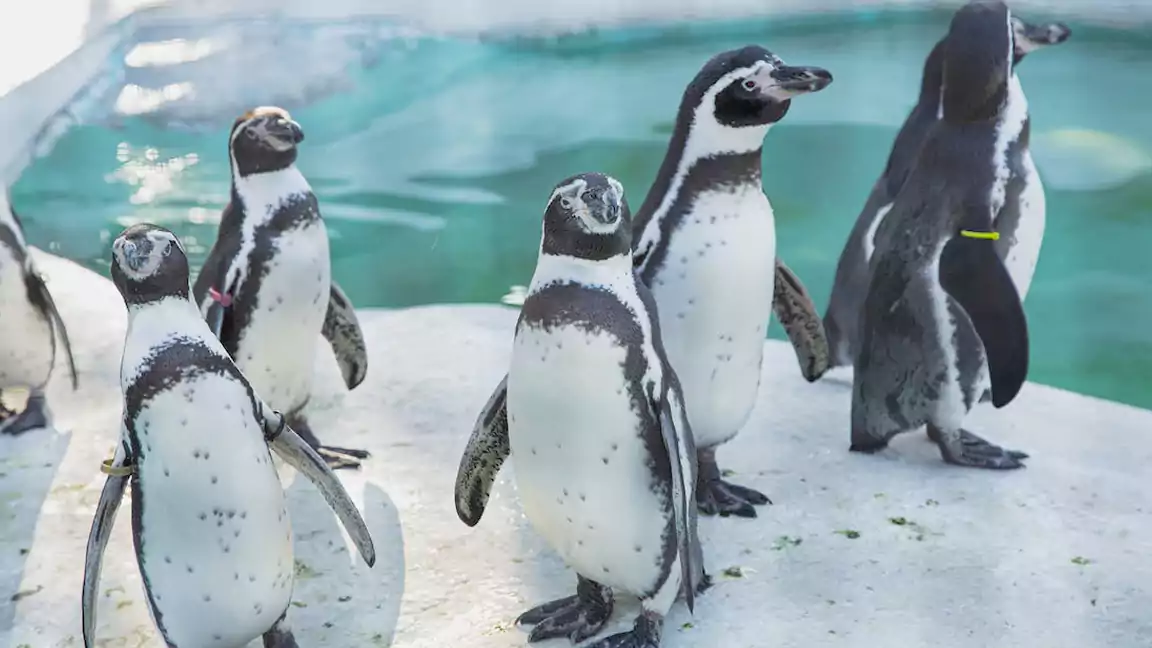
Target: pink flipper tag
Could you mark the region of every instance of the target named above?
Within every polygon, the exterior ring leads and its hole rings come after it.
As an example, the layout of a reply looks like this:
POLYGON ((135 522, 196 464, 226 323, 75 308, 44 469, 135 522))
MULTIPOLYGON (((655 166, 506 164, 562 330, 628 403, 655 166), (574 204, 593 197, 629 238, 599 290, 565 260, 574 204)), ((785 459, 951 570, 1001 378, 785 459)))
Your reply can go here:
POLYGON ((228 307, 232 305, 232 296, 228 294, 223 294, 214 287, 210 287, 208 291, 210 298, 219 303, 224 307, 228 307))

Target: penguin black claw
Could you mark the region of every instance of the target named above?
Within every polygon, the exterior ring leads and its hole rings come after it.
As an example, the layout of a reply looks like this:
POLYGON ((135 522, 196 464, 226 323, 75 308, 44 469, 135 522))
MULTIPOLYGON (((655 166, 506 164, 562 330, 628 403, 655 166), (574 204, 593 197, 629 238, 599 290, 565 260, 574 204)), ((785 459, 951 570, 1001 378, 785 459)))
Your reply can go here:
POLYGON ((749 518, 758 517, 754 507, 773 503, 766 495, 751 488, 731 483, 724 480, 712 453, 705 451, 700 454, 696 494, 698 510, 705 515, 719 515, 723 517, 735 516, 749 518))
POLYGON ((722 517, 737 516, 735 517, 753 518, 758 517, 754 505, 771 504, 770 500, 765 496, 757 491, 726 482, 720 479, 716 479, 698 485, 697 494, 697 503, 699 511, 705 515, 718 515, 722 517), (751 495, 759 497, 744 497, 741 492, 751 495))
POLYGON ((996 470, 1009 470, 1026 467, 1022 460, 1029 455, 1018 451, 1007 450, 973 435, 966 437, 959 435, 952 441, 941 440, 937 442, 940 449, 943 460, 948 463, 960 466, 996 470))
POLYGON ((589 645, 584 648, 660 648, 662 618, 654 613, 644 612, 636 621, 631 631, 612 635, 589 645))
POLYGON ((601 630, 611 615, 613 607, 612 589, 581 577, 578 584, 578 594, 549 602, 528 610, 517 618, 516 625, 535 625, 528 638, 529 643, 558 638, 565 637, 575 644, 582 642, 601 630))
POLYGON ((18 414, 5 416, 0 415, 0 421, 4 421, 0 428, 0 433, 13 436, 17 436, 30 431, 47 427, 49 423, 46 410, 46 405, 44 397, 34 395, 29 398, 25 409, 18 414))
POLYGON ((362 464, 358 457, 348 454, 344 450, 327 446, 315 446, 314 448, 319 455, 332 470, 347 469, 359 469, 362 464))
POLYGON ((1029 454, 1021 451, 1005 449, 977 435, 962 429, 958 436, 958 449, 952 448, 944 441, 944 437, 936 426, 929 425, 927 431, 928 438, 940 447, 943 459, 948 463, 961 466, 1001 470, 1025 467, 1021 460, 1029 458, 1029 454))

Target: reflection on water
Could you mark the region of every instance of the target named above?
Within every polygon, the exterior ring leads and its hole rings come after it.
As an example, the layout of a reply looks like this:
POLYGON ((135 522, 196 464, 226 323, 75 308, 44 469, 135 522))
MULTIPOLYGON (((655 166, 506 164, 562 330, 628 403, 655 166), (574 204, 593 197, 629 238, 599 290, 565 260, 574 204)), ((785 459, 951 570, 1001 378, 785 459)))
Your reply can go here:
MULTIPOLYGON (((315 186, 331 232, 335 275, 359 306, 405 306, 436 302, 517 303, 534 267, 543 203, 556 180, 593 169, 620 177, 632 202, 638 204, 656 172, 683 87, 707 57, 724 49, 759 41, 790 62, 830 68, 836 80, 825 92, 800 98, 765 143, 765 183, 777 214, 780 253, 801 276, 823 309, 841 246, 917 92, 923 57, 947 24, 941 15, 902 13, 828 24, 680 28, 675 31, 594 35, 554 40, 477 41, 389 36, 385 29, 356 32, 357 46, 372 42, 360 58, 342 50, 337 66, 306 46, 294 55, 309 88, 287 88, 283 69, 265 80, 268 93, 291 109, 306 131, 299 165, 315 186), (350 67, 354 71, 336 93, 315 101, 323 74, 350 67)), ((1152 75, 1152 42, 1145 37, 1075 26, 1070 42, 1029 56, 1019 71, 1032 108, 1034 153, 1048 189, 1048 227, 1043 254, 1026 307, 1032 324, 1033 380, 1152 408, 1152 289, 1152 132, 1146 118, 1152 86, 1135 81, 1152 75)), ((163 224, 189 241, 194 264, 206 254, 228 192, 227 135, 234 107, 259 95, 259 69, 238 65, 237 36, 164 33, 156 42, 212 40, 191 62, 167 65, 165 56, 136 54, 125 81, 154 90, 189 82, 191 92, 138 117, 115 109, 124 94, 117 87, 98 120, 68 132, 48 156, 35 162, 14 188, 14 201, 28 222, 31 240, 107 273, 109 240, 125 225, 142 220, 163 224)), ((323 48, 352 39, 311 27, 323 48)))

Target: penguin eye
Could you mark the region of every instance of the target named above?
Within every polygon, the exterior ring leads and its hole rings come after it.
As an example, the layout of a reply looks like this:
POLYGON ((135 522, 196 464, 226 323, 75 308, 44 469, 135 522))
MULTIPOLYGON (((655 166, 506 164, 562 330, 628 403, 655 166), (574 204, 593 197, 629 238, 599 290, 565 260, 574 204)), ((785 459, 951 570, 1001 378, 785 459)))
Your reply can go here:
POLYGON ((755 90, 757 88, 757 84, 754 80, 750 79, 745 79, 742 83, 742 87, 746 90, 751 91, 755 90))
POLYGON ((162 253, 164 257, 168 257, 171 254, 173 246, 170 241, 165 247, 163 253, 162 253))
POLYGON ((572 206, 572 200, 566 197, 561 198, 561 206, 566 209, 570 209, 572 206))

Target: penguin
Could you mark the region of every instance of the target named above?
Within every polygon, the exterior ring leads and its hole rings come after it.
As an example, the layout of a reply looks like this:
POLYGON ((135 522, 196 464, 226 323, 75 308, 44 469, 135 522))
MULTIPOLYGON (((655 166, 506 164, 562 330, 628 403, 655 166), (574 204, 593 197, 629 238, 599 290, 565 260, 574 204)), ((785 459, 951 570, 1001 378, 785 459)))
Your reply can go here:
MULTIPOLYGON (((918 100, 897 134, 883 173, 875 183, 867 200, 854 225, 838 260, 833 287, 823 320, 831 355, 831 367, 851 366, 858 334, 860 308, 868 286, 869 264, 874 247, 874 238, 877 227, 887 213, 913 165, 928 130, 940 117, 943 51, 944 39, 940 39, 925 60, 918 100)), ((1001 215, 1005 222, 996 224, 1000 230, 1015 232, 1018 224, 1025 224, 1018 236, 1003 236, 995 246, 1003 259, 1012 259, 1009 268, 1022 299, 1027 294, 1038 255, 1045 219, 1044 192, 1028 146, 1026 125, 1010 154, 1009 168, 1015 188, 1013 200, 1007 201, 1001 215)), ((1014 69, 1027 54, 1040 48, 1065 42, 1072 33, 1062 22, 1036 25, 1013 16, 1015 42, 1010 90, 1013 104, 1027 123, 1026 100, 1014 69)))
POLYGON ((231 198, 223 213, 216 240, 194 285, 194 301, 239 368, 273 407, 285 412, 292 427, 335 468, 357 468, 369 452, 321 445, 308 424, 303 411, 310 398, 316 335, 322 333, 333 349, 348 390, 357 387, 366 375, 367 359, 363 335, 349 298, 331 278, 328 237, 315 194, 295 163, 304 132, 285 110, 277 107, 258 107, 236 119, 229 140, 232 176, 231 198))
POLYGON ((18 388, 27 389, 29 394, 25 408, 18 413, 8 409, 0 401, 0 433, 14 436, 49 426, 49 412, 45 391, 55 365, 58 347, 62 347, 67 360, 73 389, 79 388, 78 375, 66 327, 42 276, 38 272, 28 250, 21 220, 12 205, 10 195, 0 193, 0 258, 0 395, 4 390, 18 388))
POLYGON ((631 265, 631 218, 620 182, 601 173, 585 173, 565 179, 556 186, 547 203, 537 266, 516 326, 510 368, 482 410, 463 455, 454 487, 457 516, 470 527, 478 523, 484 511, 494 478, 509 455, 515 457, 517 487, 527 519, 577 574, 577 594, 541 605, 521 614, 516 623, 533 626, 528 642, 564 637, 579 643, 599 633, 612 613, 615 589, 640 598, 642 609, 631 630, 602 639, 584 648, 655 648, 659 645, 664 617, 682 591, 690 610, 710 579, 704 572, 693 501, 695 450, 679 382, 662 348, 660 326, 650 294, 636 278, 631 265))
POLYGON ((1002 448, 962 428, 965 417, 976 403, 990 400, 997 409, 1013 401, 1026 379, 1029 359, 1027 320, 1013 278, 994 245, 1003 235, 995 230, 998 215, 1011 198, 1009 174, 1002 172, 1005 149, 1011 141, 1004 131, 1012 106, 1013 28, 1010 11, 1002 1, 978 0, 962 6, 955 14, 941 52, 943 60, 942 118, 930 126, 914 166, 877 232, 870 281, 861 312, 860 347, 854 363, 850 450, 869 454, 884 448, 893 436, 925 425, 946 463, 984 469, 1022 468, 1026 453, 1002 448))
POLYGON ((83 636, 85 648, 95 645, 96 612, 102 559, 126 485, 131 484, 132 535, 150 614, 167 646, 239 648, 262 636, 264 648, 294 648, 297 644, 286 617, 294 581, 293 541, 285 497, 268 448, 313 482, 336 513, 368 566, 376 562, 373 541, 358 509, 324 460, 260 397, 207 326, 189 295, 189 268, 185 250, 174 234, 155 225, 137 224, 123 231, 113 243, 112 277, 125 302, 129 320, 120 370, 124 404, 120 438, 113 457, 100 468, 107 475, 88 538, 82 593, 83 636))
POLYGON ((789 333, 806 379, 813 382, 827 369, 827 347, 819 315, 801 282, 776 255, 774 214, 761 183, 761 151, 766 132, 787 114, 793 97, 825 89, 833 77, 823 68, 790 66, 765 48, 751 45, 719 54, 709 59, 684 91, 668 151, 635 221, 634 268, 656 301, 667 354, 683 386, 687 410, 699 454, 699 479, 695 493, 701 513, 756 517, 754 506, 771 503, 764 493, 723 480, 715 455, 718 446, 734 437, 746 423, 757 400, 766 331, 773 311, 789 333))

